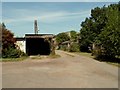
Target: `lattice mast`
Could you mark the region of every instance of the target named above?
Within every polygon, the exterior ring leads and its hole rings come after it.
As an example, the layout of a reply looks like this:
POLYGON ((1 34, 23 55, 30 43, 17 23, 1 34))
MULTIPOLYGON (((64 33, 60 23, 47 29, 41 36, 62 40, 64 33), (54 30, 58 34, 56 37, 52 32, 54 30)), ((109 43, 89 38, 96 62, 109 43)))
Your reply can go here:
POLYGON ((34 23, 34 28, 35 34, 38 34, 38 30, 39 32, 38 27, 37 20, 35 20, 34 23))

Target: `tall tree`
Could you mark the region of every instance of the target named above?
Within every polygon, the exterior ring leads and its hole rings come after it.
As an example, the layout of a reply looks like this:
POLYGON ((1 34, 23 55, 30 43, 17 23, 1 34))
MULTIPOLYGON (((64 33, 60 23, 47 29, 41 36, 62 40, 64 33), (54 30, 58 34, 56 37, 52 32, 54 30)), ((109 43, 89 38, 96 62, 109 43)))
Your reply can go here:
POLYGON ((0 22, 0 58, 2 55, 2 24, 0 22))
POLYGON ((120 2, 117 4, 112 4, 107 7, 103 6, 102 8, 97 7, 91 10, 91 17, 85 19, 85 20, 81 25, 82 27, 80 31, 80 38, 81 36, 80 46, 83 51, 87 51, 91 44, 92 45, 94 43, 98 46, 102 47, 103 50, 105 50, 101 53, 104 55, 106 55, 110 57, 113 56, 113 57, 118 56, 120 56, 120 32, 119 28, 120 24, 119 20, 120 10, 120 2))
POLYGON ((96 44, 101 45, 103 45, 101 46, 105 49, 104 50, 105 55, 114 57, 117 56, 115 55, 120 56, 120 31, 118 26, 120 25, 118 20, 119 16, 119 9, 118 7, 120 4, 113 4, 109 6, 108 6, 106 15, 108 20, 106 26, 104 26, 103 31, 99 34, 97 39, 96 40, 96 44))
POLYGON ((9 31, 11 30, 6 29, 6 27, 4 23, 2 23, 2 48, 4 49, 10 47, 15 47, 15 40, 13 36, 15 35, 9 31))
POLYGON ((84 22, 83 21, 81 25, 82 27, 80 31, 80 39, 81 37, 80 45, 80 49, 81 51, 85 51, 88 52, 89 51, 89 47, 93 46, 91 45, 94 41, 95 37, 97 36, 95 30, 96 32, 96 27, 94 26, 96 26, 95 22, 92 22, 94 21, 90 18, 86 18, 84 22))
POLYGON ((21 53, 21 51, 17 50, 15 46, 15 41, 14 36, 13 32, 12 34, 10 30, 6 29, 6 27, 4 23, 2 23, 1 27, 2 25, 2 56, 3 58, 7 58, 8 56, 8 58, 19 57, 21 53))

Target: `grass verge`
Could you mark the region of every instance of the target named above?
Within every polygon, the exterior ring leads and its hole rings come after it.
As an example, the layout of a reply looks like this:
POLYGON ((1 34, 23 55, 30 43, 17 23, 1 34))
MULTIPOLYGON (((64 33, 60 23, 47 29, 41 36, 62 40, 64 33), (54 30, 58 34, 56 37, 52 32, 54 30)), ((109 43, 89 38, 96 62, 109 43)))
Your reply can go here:
POLYGON ((105 62, 107 63, 115 66, 120 67, 120 63, 116 63, 110 62, 105 62))
POLYGON ((113 58, 107 57, 109 58, 106 57, 104 58, 97 58, 99 59, 95 58, 93 59, 97 60, 101 62, 105 62, 112 65, 119 67, 120 67, 120 58, 113 58))
POLYGON ((92 53, 80 52, 75 52, 76 54, 88 57, 93 58, 93 59, 101 62, 105 62, 112 65, 119 67, 120 67, 120 63, 117 62, 119 61, 113 62, 115 60, 111 61, 113 60, 106 60, 108 59, 104 60, 99 60, 95 59, 95 57, 90 54, 92 53))
POLYGON ((1 57, 0 62, 10 62, 21 61, 25 60, 27 57, 27 56, 23 56, 19 58, 2 58, 1 57))
POLYGON ((76 54, 88 57, 93 58, 95 57, 90 54, 92 53, 82 52, 75 52, 76 54))

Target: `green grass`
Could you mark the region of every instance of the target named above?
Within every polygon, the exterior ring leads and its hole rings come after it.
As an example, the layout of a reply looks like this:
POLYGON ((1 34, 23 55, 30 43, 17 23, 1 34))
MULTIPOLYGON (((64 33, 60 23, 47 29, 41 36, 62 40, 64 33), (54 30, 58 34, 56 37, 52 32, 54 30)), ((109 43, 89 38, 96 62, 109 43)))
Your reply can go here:
POLYGON ((116 63, 110 62, 105 62, 107 63, 115 66, 120 67, 120 63, 116 63))
POLYGON ((92 54, 91 53, 83 52, 75 52, 76 54, 88 57, 93 58, 95 57, 90 55, 92 54))
MULTIPOLYGON (((88 57, 95 59, 94 60, 98 60, 97 59, 94 58, 96 57, 92 56, 91 57, 91 53, 81 52, 75 52, 76 54, 88 57)), ((116 62, 112 62, 111 60, 103 60, 105 61, 101 60, 99 60, 97 61, 104 62, 105 62, 112 65, 119 67, 120 67, 120 63, 116 62)))
POLYGON ((105 62, 112 65, 119 67, 120 67, 120 58, 109 58, 97 59, 95 57, 95 60, 97 60, 101 62, 105 62))
POLYGON ((2 58, 1 57, 0 62, 9 62, 22 61, 24 60, 28 57, 26 56, 22 56, 24 57, 16 58, 2 58))

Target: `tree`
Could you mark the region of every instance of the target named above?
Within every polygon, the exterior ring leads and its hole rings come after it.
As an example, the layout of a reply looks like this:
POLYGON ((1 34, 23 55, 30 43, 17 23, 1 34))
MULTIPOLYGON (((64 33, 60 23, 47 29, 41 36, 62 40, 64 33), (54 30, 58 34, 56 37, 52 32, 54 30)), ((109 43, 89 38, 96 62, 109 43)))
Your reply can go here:
POLYGON ((88 51, 89 49, 88 47, 92 46, 93 42, 100 50, 97 51, 101 52, 96 54, 98 54, 103 55, 109 57, 113 57, 120 56, 120 32, 119 28, 120 24, 119 19, 120 11, 119 13, 120 7, 120 3, 117 4, 112 4, 107 7, 103 6, 102 8, 97 7, 91 10, 91 17, 85 19, 85 21, 81 23, 81 27, 82 27, 80 31, 80 38, 81 36, 80 47, 81 51, 88 51))
POLYGON ((58 44, 62 44, 60 43, 70 40, 70 36, 69 38, 68 34, 64 33, 58 33, 60 34, 56 35, 56 40, 58 44))
POLYGON ((71 32, 70 30, 71 39, 75 41, 77 40, 77 32, 73 30, 71 32))
POLYGON ((1 24, 2 29, 1 27, 2 33, 2 57, 5 58, 17 58, 23 55, 25 55, 23 52, 17 49, 16 50, 15 41, 14 35, 13 32, 12 34, 10 30, 6 29, 6 27, 4 23, 1 24))
POLYGON ((86 18, 84 22, 83 21, 81 25, 82 27, 80 31, 80 39, 81 37, 80 44, 80 51, 87 52, 89 51, 89 47, 91 47, 93 42, 94 42, 94 38, 97 36, 96 33, 97 32, 94 32, 96 28, 94 27, 96 26, 94 22, 93 22, 91 18, 89 19, 90 18, 86 18))
POLYGON ((0 58, 2 55, 2 24, 0 22, 0 58))
POLYGON ((104 53, 101 54, 103 54, 110 57, 120 56, 120 31, 118 26, 120 25, 118 19, 119 16, 118 5, 120 5, 120 4, 116 5, 118 4, 110 4, 112 5, 108 6, 106 15, 108 20, 106 25, 103 29, 103 31, 99 34, 97 40, 96 38, 96 43, 97 45, 101 45, 104 49, 104 53))
POLYGON ((73 42, 70 46, 69 51, 72 52, 79 52, 79 47, 78 43, 73 42))
POLYGON ((99 35, 103 29, 103 28, 106 24, 107 20, 106 15, 106 7, 105 6, 101 8, 97 7, 91 10, 91 17, 85 19, 85 21, 81 23, 82 29, 81 27, 80 34, 81 39, 80 46, 80 50, 83 51, 88 52, 89 51, 89 47, 92 47, 92 43, 96 41, 94 40, 98 37, 98 33, 99 35))
POLYGON ((10 47, 14 47, 15 49, 15 40, 13 36, 15 35, 9 31, 11 30, 6 29, 6 27, 4 23, 2 23, 2 48, 4 49, 10 47))

